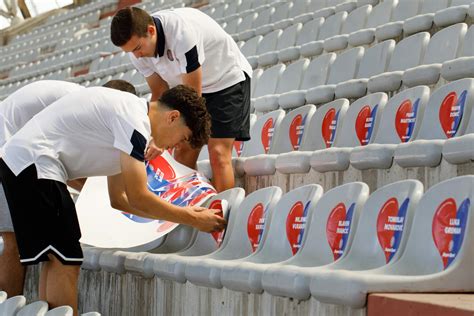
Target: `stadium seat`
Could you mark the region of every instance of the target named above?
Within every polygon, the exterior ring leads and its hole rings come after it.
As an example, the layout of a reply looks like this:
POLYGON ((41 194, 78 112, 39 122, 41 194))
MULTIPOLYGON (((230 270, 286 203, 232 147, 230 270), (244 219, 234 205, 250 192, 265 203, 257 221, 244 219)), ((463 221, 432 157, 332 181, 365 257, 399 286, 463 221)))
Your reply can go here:
POLYGON ((350 158, 350 162, 353 167, 360 170, 378 168, 389 168, 392 164, 394 151, 398 143, 406 143, 415 138, 419 129, 425 108, 430 95, 430 89, 425 86, 419 86, 405 90, 390 98, 380 117, 380 126, 384 128, 378 128, 373 143, 363 146, 356 147, 351 151, 350 158))
POLYGON ((276 211, 271 214, 257 250, 248 256, 241 259, 226 261, 221 261, 213 262, 214 266, 221 269, 221 282, 223 286, 232 290, 254 293, 261 293, 263 290, 261 282, 263 271, 272 263, 279 262, 288 259, 299 251, 303 240, 303 235, 306 229, 306 221, 311 219, 314 209, 323 193, 322 186, 315 184, 310 184, 295 189, 283 195, 275 206, 276 211))
POLYGON ((392 13, 391 22, 376 27, 375 36, 378 41, 383 41, 389 39, 397 38, 401 36, 403 31, 404 20, 405 20, 414 16, 417 15, 420 10, 422 1, 418 0, 402 1, 404 0, 398 2, 398 5, 394 9, 392 13))
POLYGON ((353 32, 349 34, 348 41, 349 44, 354 47, 364 45, 371 44, 375 39, 375 35, 376 27, 390 22, 390 18, 393 10, 398 2, 398 0, 387 0, 389 1, 384 1, 374 6, 372 10, 367 19, 366 27, 364 29, 353 32))
POLYGON ((419 32, 428 31, 432 28, 434 16, 437 11, 448 8, 449 0, 425 0, 422 2, 420 14, 416 15, 405 20, 403 24, 403 31, 405 35, 411 35, 419 32))
POLYGON ((402 78, 405 70, 419 65, 428 44, 430 38, 430 34, 426 32, 421 32, 408 37, 397 43, 391 57, 387 72, 371 77, 368 83, 368 92, 386 92, 398 90, 402 83, 402 78), (410 55, 406 53, 410 51, 410 55))
POLYGON ((283 32, 284 31, 279 29, 266 34, 258 44, 255 56, 246 56, 248 61, 252 67, 253 69, 257 68, 258 64, 258 56, 265 53, 273 51, 276 49, 277 43, 279 39, 283 32))
MULTIPOLYGON (((195 257, 209 254, 218 249, 220 245, 224 242, 225 232, 211 234, 195 231, 195 235, 189 247, 181 251, 167 254, 133 253, 129 253, 126 257, 124 263, 126 271, 134 272, 139 274, 144 277, 150 278, 156 275, 161 278, 173 280, 177 282, 184 282, 184 267, 183 263, 190 257, 195 257)), ((233 225, 234 219, 241 203, 245 196, 244 190, 240 188, 233 188, 220 193, 209 200, 205 205, 212 208, 219 208, 222 204, 222 199, 228 203, 227 215, 229 222, 227 229, 228 231, 232 230, 231 226, 233 225)))
POLYGON ((330 69, 336 58, 336 53, 330 53, 328 54, 324 54, 313 59, 308 66, 305 72, 299 89, 296 89, 280 94, 278 101, 279 104, 282 109, 289 109, 298 107, 304 105, 306 102, 306 94, 308 89, 326 84, 329 69, 330 69))
POLYGON ((268 52, 258 56, 258 66, 263 67, 276 64, 278 61, 278 52, 285 49, 289 47, 293 47, 295 45, 296 39, 303 26, 300 22, 284 29, 282 34, 278 40, 277 47, 276 45, 276 50, 268 52))
POLYGON ((231 36, 236 40, 242 40, 239 38, 239 34, 251 28, 254 21, 255 21, 259 14, 257 12, 251 11, 253 12, 249 12, 245 15, 241 16, 242 19, 240 23, 238 24, 236 32, 231 36))
POLYGON ((294 151, 283 153, 278 155, 275 162, 275 169, 284 174, 303 173, 308 173, 311 167, 310 160, 313 151, 331 147, 336 139, 337 132, 341 130, 337 128, 341 124, 349 106, 349 101, 346 99, 338 99, 322 106, 318 108, 310 121, 305 133, 298 151, 294 151))
POLYGON ((73 311, 72 307, 68 306, 59 306, 61 307, 57 307, 48 311, 44 316, 73 316, 73 311))
POLYGON ((469 7, 473 0, 452 0, 448 8, 437 11, 434 16, 434 23, 439 27, 443 27, 457 23, 464 22, 468 15, 469 7))
MULTIPOLYGON (((288 65, 283 72, 276 88, 274 94, 269 94, 263 95, 254 99, 254 107, 256 111, 261 112, 265 112, 275 110, 279 107, 279 96, 284 93, 290 91, 299 89, 300 85, 302 81, 303 75, 307 70, 310 63, 309 59, 300 59, 288 65)), ((263 83, 261 77, 256 85, 260 86, 263 83)))
POLYGON ((24 307, 26 302, 26 298, 24 296, 21 295, 17 296, 11 297, 0 303, 0 315, 11 316, 13 316, 17 314, 20 309, 24 307))
POLYGON ((334 188, 326 192, 316 205, 311 216, 308 220, 301 248, 295 255, 287 260, 271 265, 263 272, 262 283, 264 290, 273 295, 293 297, 299 299, 307 299, 309 295, 309 278, 298 273, 301 268, 323 266, 343 258, 350 247, 358 224, 361 210, 369 196, 369 188, 364 182, 352 182, 334 188))
POLYGON ((285 115, 284 110, 276 110, 271 112, 270 112, 263 115, 258 118, 250 132, 251 139, 244 146, 241 156, 233 158, 234 171, 237 176, 241 176, 245 174, 244 163, 247 157, 253 156, 269 152, 274 135, 274 131, 278 129, 281 122, 285 115))
POLYGON ((350 154, 353 148, 357 146, 364 146, 372 142, 379 126, 379 119, 383 111, 388 98, 385 93, 374 93, 359 99, 351 104, 344 118, 344 120, 340 126, 341 130, 337 132, 337 136, 332 147, 315 151, 312 155, 310 161, 312 168, 319 172, 336 171, 346 170, 349 165, 350 154))
POLYGON ((448 81, 452 81, 464 78, 474 77, 474 27, 470 26, 465 36, 463 41, 461 50, 460 57, 450 60, 444 62, 441 69, 441 76, 448 81))
POLYGON ((353 79, 337 84, 335 91, 335 98, 358 98, 364 96, 367 92, 367 84, 370 77, 380 74, 386 71, 395 46, 395 40, 387 40, 371 47, 365 50, 364 56, 362 57, 355 80, 353 79))
POLYGON ((267 7, 266 9, 259 12, 258 15, 252 23, 252 27, 241 32, 237 34, 238 38, 238 40, 245 41, 251 38, 256 35, 263 35, 267 33, 262 33, 256 34, 256 29, 264 25, 269 23, 271 17, 275 12, 275 8, 273 7, 267 7))
POLYGON ((44 316, 44 315, 48 310, 48 303, 44 301, 37 301, 27 305, 20 309, 16 315, 17 316, 44 316))
POLYGON ((4 302, 7 298, 7 293, 4 291, 0 291, 0 304, 4 302))
POLYGON ((294 46, 283 49, 278 52, 278 57, 281 62, 285 62, 297 59, 300 57, 300 53, 301 45, 317 40, 318 36, 321 26, 324 22, 324 18, 316 18, 318 19, 313 19, 305 23, 304 24, 300 32, 299 32, 294 46))
POLYGON ((293 110, 285 115, 278 128, 274 133, 275 140, 272 143, 267 153, 249 157, 246 158, 243 165, 246 175, 253 176, 270 175, 276 173, 275 164, 278 153, 279 154, 298 150, 304 137, 310 121, 316 110, 315 105, 306 105, 293 110))
POLYGON ((185 274, 186 279, 193 284, 210 287, 222 288, 220 277, 220 270, 213 265, 216 261, 225 260, 233 260, 245 257, 258 249, 266 228, 277 203, 281 199, 282 192, 280 188, 271 186, 256 191, 248 195, 241 204, 236 218, 231 230, 227 232, 228 238, 225 239, 226 242, 215 252, 209 255, 193 259, 189 258, 186 263, 185 274))
POLYGON ((301 56, 306 57, 310 57, 319 55, 323 52, 324 46, 324 40, 334 36, 339 35, 342 28, 342 26, 348 15, 347 12, 343 11, 335 14, 327 18, 320 28, 317 41, 313 41, 302 45, 300 49, 301 56))
POLYGON ((442 147, 446 140, 455 137, 463 135, 468 123, 469 117, 471 113, 474 100, 474 79, 466 78, 445 85, 434 91, 430 98, 426 107, 416 139, 411 142, 399 144, 395 150, 394 157, 394 161, 399 165, 403 167, 410 167, 425 166, 434 167, 440 163, 442 155, 442 147))
POLYGON ((278 86, 278 84, 286 67, 284 64, 277 64, 265 70, 260 77, 256 84, 253 97, 251 100, 252 105, 255 106, 255 102, 260 98, 265 96, 274 94, 278 86))
POLYGON ((363 28, 366 24, 368 16, 372 10, 372 5, 367 5, 358 8, 353 11, 349 14, 344 22, 340 35, 336 35, 326 39, 323 44, 324 50, 327 52, 331 52, 341 50, 346 48, 348 44, 349 33, 363 28))
POLYGON ((275 12, 271 15, 270 19, 270 23, 260 26, 255 29, 255 35, 263 34, 261 35, 266 34, 273 30, 280 29, 284 29, 288 27, 293 24, 291 19, 287 19, 289 12, 293 6, 293 2, 277 2, 274 4, 275 12))
POLYGON ((229 20, 225 23, 224 30, 229 34, 235 34, 237 31, 238 25, 242 22, 242 18, 240 17, 234 17, 233 19, 229 20))
POLYGON ((364 47, 355 47, 339 55, 338 56, 330 68, 328 78, 326 85, 318 86, 307 90, 306 97, 306 103, 320 104, 334 100, 336 86, 337 84, 354 78, 358 69, 360 61, 364 54, 364 47))
POLYGON ((402 79, 404 86, 411 87, 422 84, 429 85, 434 84, 438 82, 443 62, 457 57, 459 48, 464 38, 468 28, 465 23, 459 23, 443 29, 433 35, 430 40, 420 66, 416 66, 413 68, 407 69, 403 75, 402 79))
POLYGON ((474 197, 474 176, 470 175, 450 179, 437 184, 430 188, 424 195, 415 210, 411 230, 407 226, 408 240, 398 260, 393 260, 388 264, 376 269, 365 271, 332 271, 327 274, 314 274, 310 286, 312 295, 319 301, 335 304, 346 305, 356 308, 362 308, 366 303, 366 297, 368 293, 380 292, 384 293, 391 292, 472 292, 474 288, 474 281, 472 277, 472 267, 474 255, 474 243, 472 231, 473 219, 471 201, 474 197))

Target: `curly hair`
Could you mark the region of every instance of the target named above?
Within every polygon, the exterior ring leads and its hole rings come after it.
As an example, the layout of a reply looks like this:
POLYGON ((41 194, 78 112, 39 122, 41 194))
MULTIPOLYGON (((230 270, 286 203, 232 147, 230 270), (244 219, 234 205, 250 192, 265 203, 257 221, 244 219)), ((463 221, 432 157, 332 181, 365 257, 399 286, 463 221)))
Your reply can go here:
POLYGON ((194 89, 183 85, 179 85, 164 92, 159 100, 160 103, 172 109, 179 111, 184 119, 185 123, 190 129, 192 131, 192 135, 189 141, 193 148, 198 148, 207 143, 211 132, 211 119, 206 107, 206 103, 204 98, 198 95, 194 89))
POLYGON ((124 45, 130 40, 133 35, 140 37, 145 37, 147 34, 147 26, 153 24, 153 20, 151 16, 145 11, 139 8, 135 7, 127 7, 122 9, 117 12, 112 20, 110 32, 111 36, 111 40, 114 45, 119 47, 124 45))

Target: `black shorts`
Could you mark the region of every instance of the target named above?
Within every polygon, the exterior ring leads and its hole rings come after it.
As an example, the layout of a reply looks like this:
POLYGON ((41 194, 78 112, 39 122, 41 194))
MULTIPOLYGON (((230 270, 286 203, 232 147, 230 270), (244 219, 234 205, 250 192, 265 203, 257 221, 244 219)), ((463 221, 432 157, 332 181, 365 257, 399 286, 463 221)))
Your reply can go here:
POLYGON ((211 138, 234 138, 239 141, 246 141, 250 139, 250 89, 251 85, 249 76, 245 73, 245 80, 218 92, 202 94, 206 101, 206 105, 211 117, 212 124, 211 129, 211 138))
POLYGON ((24 170, 16 177, 1 158, 0 160, 0 181, 2 182, 9 207, 15 232, 22 265, 35 264, 42 261, 48 261, 48 254, 54 254, 63 264, 74 265, 81 265, 83 260, 83 254, 79 241, 81 234, 74 203, 65 184, 57 181, 37 178, 36 168, 34 164, 24 170))

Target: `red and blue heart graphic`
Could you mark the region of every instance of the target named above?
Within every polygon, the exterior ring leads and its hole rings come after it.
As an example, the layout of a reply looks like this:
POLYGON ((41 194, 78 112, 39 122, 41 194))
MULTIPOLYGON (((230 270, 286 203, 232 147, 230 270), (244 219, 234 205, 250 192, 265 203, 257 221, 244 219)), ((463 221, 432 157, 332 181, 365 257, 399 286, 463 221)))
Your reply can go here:
POLYGON ((377 112, 378 104, 371 108, 368 104, 362 107, 357 116, 355 123, 355 129, 357 137, 359 141, 362 146, 367 145, 370 141, 375 123, 376 114, 377 112))
POLYGON ((340 110, 336 111, 334 108, 330 108, 326 113, 322 121, 321 132, 326 148, 328 148, 332 147, 336 133, 336 130, 339 116, 340 110))
POLYGON ((301 114, 297 114, 293 119, 290 125, 289 130, 289 136, 291 145, 293 149, 294 150, 298 150, 301 144, 302 139, 304 132, 305 125, 307 117, 307 115, 304 116, 304 118, 301 114))
MULTIPOLYGON (((224 231, 210 233, 211 234, 216 242, 217 243, 217 247, 221 247, 220 246, 222 243, 225 232, 225 230, 222 230, 224 231)), ((221 210, 221 212, 217 213, 216 214, 222 217, 224 216, 223 212, 222 212, 222 201, 220 200, 214 200, 209 206, 208 208, 211 209, 216 209, 221 210)))
POLYGON ((433 217, 432 230, 432 234, 434 242, 439 252, 445 269, 454 261, 461 248, 466 228, 470 206, 470 202, 469 197, 465 199, 457 209, 456 201, 452 198, 448 198, 439 205, 433 217))
POLYGON ((249 240, 251 244, 252 249, 253 253, 258 247, 260 243, 265 227, 265 221, 266 209, 262 203, 257 203, 252 210, 249 215, 247 225, 247 231, 249 240))
POLYGON ((378 240, 384 252, 386 260, 386 263, 389 263, 397 252, 400 245, 403 233, 406 215, 409 203, 409 198, 406 198, 400 207, 396 198, 389 198, 382 207, 379 212, 377 220, 377 234, 378 240))
POLYGON ((458 99, 456 92, 452 91, 445 97, 440 106, 439 111, 439 118, 442 130, 443 130, 447 138, 451 138, 455 136, 458 131, 461 122, 463 117, 464 109, 467 96, 467 91, 463 90, 458 99))
POLYGON ((344 203, 338 203, 333 209, 329 215, 326 226, 326 237, 334 257, 334 261, 340 258, 344 253, 347 243, 351 227, 353 214, 355 207, 355 203, 352 203, 347 211, 344 203))
POLYGON ((273 118, 269 118, 265 123, 263 126, 261 133, 261 139, 262 143, 265 153, 269 153, 268 152, 270 148, 274 132, 274 123, 273 118))
POLYGON ((403 101, 399 107, 396 113, 395 120, 395 125, 396 131, 402 143, 408 142, 411 138, 413 133, 417 117, 419 103, 420 99, 419 98, 413 103, 408 99, 403 101))
POLYGON ((240 157, 241 154, 243 149, 244 142, 242 141, 234 141, 233 145, 237 155, 237 157, 240 157))
POLYGON ((164 179, 168 181, 174 180, 176 178, 176 174, 174 169, 173 168, 164 157, 160 156, 159 156, 154 159, 148 162, 147 167, 148 178, 152 177, 156 180, 157 179, 164 179))
POLYGON ((287 217, 286 224, 286 230, 287 238, 291 248, 293 255, 296 254, 301 247, 302 240, 306 226, 307 216, 308 208, 309 210, 310 200, 304 206, 302 201, 297 201, 292 207, 287 217))

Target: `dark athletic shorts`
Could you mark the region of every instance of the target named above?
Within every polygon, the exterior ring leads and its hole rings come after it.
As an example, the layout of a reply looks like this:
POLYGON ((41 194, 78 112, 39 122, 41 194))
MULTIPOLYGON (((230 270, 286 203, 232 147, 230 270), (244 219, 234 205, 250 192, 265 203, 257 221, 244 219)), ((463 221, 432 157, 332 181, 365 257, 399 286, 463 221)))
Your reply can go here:
POLYGON ((37 172, 34 164, 24 170, 16 177, 1 158, 0 160, 0 180, 3 186, 10 211, 20 254, 20 260, 22 264, 27 265, 49 260, 47 254, 54 254, 63 264, 74 265, 81 265, 83 260, 83 254, 79 241, 81 234, 74 203, 64 183, 47 179, 37 179, 37 172))
POLYGON ((249 76, 245 74, 245 80, 223 90, 212 93, 201 94, 206 100, 206 105, 211 117, 212 124, 211 129, 211 138, 234 138, 239 141, 246 141, 250 139, 250 89, 251 85, 249 76))

